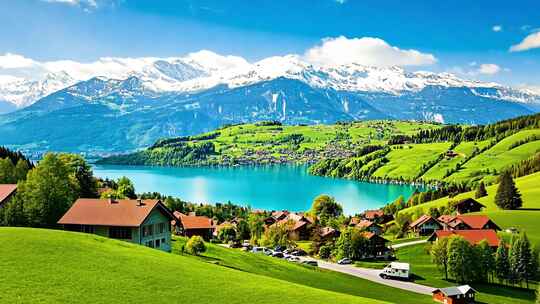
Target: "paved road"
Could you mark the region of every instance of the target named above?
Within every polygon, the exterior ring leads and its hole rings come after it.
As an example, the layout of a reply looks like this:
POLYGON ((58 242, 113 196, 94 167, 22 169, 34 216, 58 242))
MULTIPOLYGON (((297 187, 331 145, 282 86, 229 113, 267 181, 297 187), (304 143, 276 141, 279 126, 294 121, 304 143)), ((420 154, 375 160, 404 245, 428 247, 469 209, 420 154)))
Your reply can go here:
POLYGON ((384 279, 380 278, 379 274, 381 270, 366 268, 357 267, 353 265, 341 265, 334 263, 318 260, 318 264, 320 268, 331 270, 344 273, 358 277, 389 286, 422 294, 431 295, 434 288, 411 282, 402 281, 396 280, 384 279))
POLYGON ((427 243, 427 240, 417 240, 419 241, 414 241, 392 245, 389 247, 396 249, 398 248, 410 246, 425 243, 427 243))

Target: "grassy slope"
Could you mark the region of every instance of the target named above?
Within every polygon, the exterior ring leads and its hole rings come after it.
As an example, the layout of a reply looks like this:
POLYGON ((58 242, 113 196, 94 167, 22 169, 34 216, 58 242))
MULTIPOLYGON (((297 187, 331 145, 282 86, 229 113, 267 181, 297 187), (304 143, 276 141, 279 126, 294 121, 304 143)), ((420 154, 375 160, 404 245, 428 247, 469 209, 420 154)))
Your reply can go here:
MULTIPOLYGON (((498 185, 487 186, 488 196, 479 199, 477 200, 487 207, 480 213, 489 215, 501 228, 516 227, 526 231, 531 241, 540 246, 540 213, 540 172, 515 179, 516 184, 522 195, 523 205, 527 210, 501 210, 495 205, 494 200, 495 195, 498 185)), ((431 207, 439 207, 447 204, 449 200, 448 196, 440 199, 406 209, 402 212, 413 214, 419 213, 420 211, 425 212, 431 207)), ((452 199, 455 200, 470 197, 474 197, 474 191, 460 194, 452 199)))
MULTIPOLYGON (((400 262, 407 262, 411 264, 411 271, 415 274, 417 283, 437 287, 455 286, 456 284, 452 282, 445 281, 443 276, 436 268, 433 264, 429 255, 425 250, 425 244, 400 248, 397 252, 397 256, 400 262)), ((473 284, 472 286, 480 292, 476 300, 482 303, 497 304, 504 304, 513 303, 517 304, 526 303, 533 303, 535 298, 534 291, 497 285, 481 284, 473 284)))
POLYGON ((0 228, 0 268, 2 272, 0 276, 0 303, 7 303, 244 303, 248 300, 255 303, 383 303, 378 301, 315 288, 210 264, 191 258, 166 253, 136 245, 91 235, 49 230, 17 228, 0 228))
MULTIPOLYGON (((320 289, 328 290, 350 295, 359 296, 403 304, 411 304, 432 303, 431 297, 392 288, 355 277, 339 273, 297 264, 259 254, 248 253, 235 249, 224 248, 218 245, 207 244, 208 251, 199 259, 248 272, 275 278, 320 289)), ((179 253, 179 248, 185 240, 178 237, 173 246, 173 252, 179 253)))
MULTIPOLYGON (((494 146, 486 151, 475 157, 465 164, 463 168, 446 179, 449 181, 461 181, 475 179, 479 171, 487 169, 500 171, 511 164, 518 162, 532 156, 535 152, 540 151, 540 140, 531 142, 511 149, 509 149, 512 144, 533 135, 540 135, 540 129, 536 129, 534 130, 525 130, 517 133, 502 140, 494 146)), ((486 181, 494 181, 495 176, 489 176, 486 181)))

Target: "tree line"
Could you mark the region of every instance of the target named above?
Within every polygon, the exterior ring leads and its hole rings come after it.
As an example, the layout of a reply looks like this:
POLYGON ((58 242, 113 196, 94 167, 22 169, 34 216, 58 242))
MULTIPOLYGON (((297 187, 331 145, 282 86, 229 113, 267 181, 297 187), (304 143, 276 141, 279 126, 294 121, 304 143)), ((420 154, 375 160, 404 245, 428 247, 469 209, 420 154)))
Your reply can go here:
POLYGON ((521 285, 524 283, 529 287, 529 282, 538 278, 539 270, 539 252, 532 247, 525 233, 523 233, 518 236, 513 236, 509 245, 503 238, 500 242, 495 252, 484 239, 476 245, 472 245, 462 237, 455 235, 450 237, 438 239, 430 248, 430 254, 433 262, 444 276, 447 281, 451 276, 457 283, 492 282, 497 281, 502 284, 521 285))

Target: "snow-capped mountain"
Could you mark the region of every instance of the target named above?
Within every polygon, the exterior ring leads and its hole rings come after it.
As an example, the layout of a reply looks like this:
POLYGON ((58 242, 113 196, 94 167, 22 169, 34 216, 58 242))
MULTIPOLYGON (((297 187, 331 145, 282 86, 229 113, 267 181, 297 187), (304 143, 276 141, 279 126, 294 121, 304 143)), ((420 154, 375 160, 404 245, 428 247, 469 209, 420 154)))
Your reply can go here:
POLYGON ((85 64, 70 62, 49 67, 51 71, 35 81, 19 77, 0 75, 0 101, 8 102, 19 108, 26 107, 44 96, 82 81, 95 77, 122 80, 135 76, 146 89, 159 93, 184 92, 199 92, 220 85, 235 88, 272 80, 281 77, 302 81, 312 87, 324 89, 333 89, 339 91, 381 93, 397 95, 413 92, 418 92, 430 86, 437 86, 449 88, 467 87, 479 96, 502 100, 529 103, 539 103, 540 95, 529 90, 511 88, 496 84, 463 79, 448 73, 437 73, 421 71, 409 72, 399 67, 373 67, 354 64, 321 66, 312 64, 297 55, 277 56, 250 63, 240 57, 219 55, 209 51, 201 51, 184 57, 162 58, 102 58, 96 62, 85 64), (481 89, 491 89, 487 93, 481 89))

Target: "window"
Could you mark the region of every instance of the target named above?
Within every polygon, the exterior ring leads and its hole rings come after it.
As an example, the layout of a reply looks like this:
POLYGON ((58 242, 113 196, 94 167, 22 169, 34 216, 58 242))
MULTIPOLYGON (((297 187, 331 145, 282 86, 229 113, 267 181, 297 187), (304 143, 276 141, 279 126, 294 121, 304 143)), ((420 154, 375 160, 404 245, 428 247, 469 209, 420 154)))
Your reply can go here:
POLYGON ((94 226, 84 225, 82 225, 81 228, 81 232, 88 233, 94 233, 94 226))
POLYGON ((164 238, 162 238, 161 241, 162 244, 166 244, 166 239, 164 238))
POLYGON ((144 237, 148 236, 152 236, 153 234, 153 225, 147 225, 143 226, 143 235, 144 237))
POLYGON ((109 230, 109 237, 115 239, 131 239, 132 237, 131 232, 131 228, 127 227, 110 227, 109 230))
POLYGON ((160 240, 158 239, 156 240, 155 241, 155 247, 158 248, 160 247, 160 240))
POLYGON ((164 233, 165 229, 165 223, 160 223, 158 227, 159 227, 158 230, 159 228, 159 233, 164 233))
POLYGON ((154 248, 154 244, 153 240, 146 242, 146 246, 152 248, 154 248))

